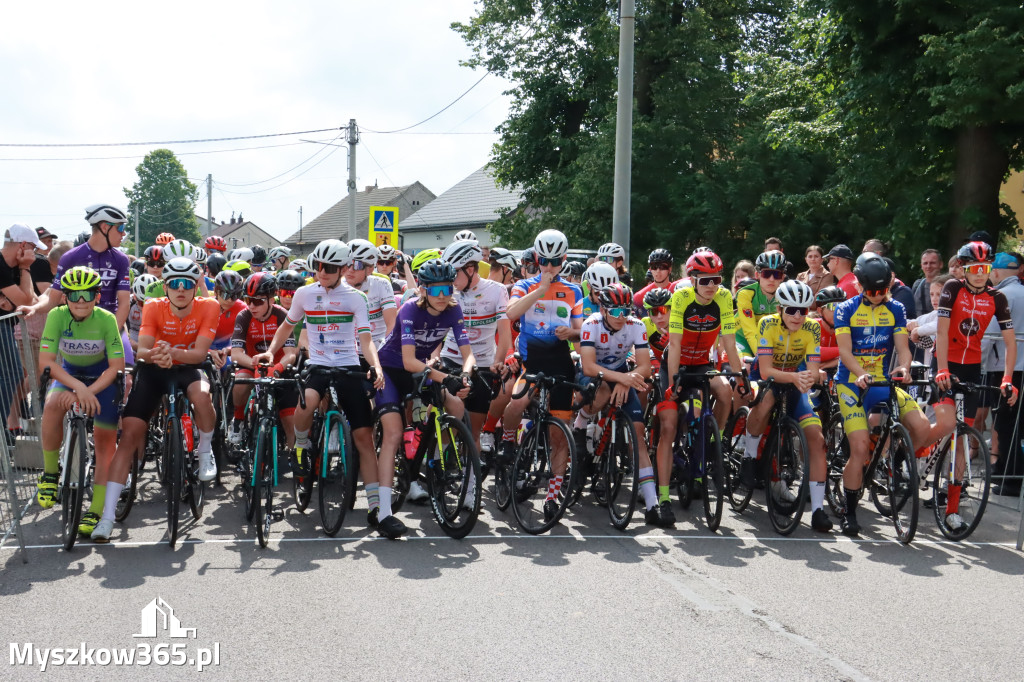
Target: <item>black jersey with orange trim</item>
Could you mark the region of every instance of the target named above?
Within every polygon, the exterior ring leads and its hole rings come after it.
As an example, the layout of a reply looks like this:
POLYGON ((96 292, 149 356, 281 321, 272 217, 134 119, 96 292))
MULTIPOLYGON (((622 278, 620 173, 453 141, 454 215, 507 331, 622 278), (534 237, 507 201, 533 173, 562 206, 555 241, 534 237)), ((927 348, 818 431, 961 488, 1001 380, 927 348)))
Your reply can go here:
POLYGON ((937 316, 950 319, 948 335, 948 362, 970 365, 981 363, 981 345, 982 337, 993 316, 1002 330, 1013 329, 1013 324, 1007 300, 1003 293, 988 287, 977 293, 971 292, 964 281, 953 279, 944 284, 937 309, 937 316))

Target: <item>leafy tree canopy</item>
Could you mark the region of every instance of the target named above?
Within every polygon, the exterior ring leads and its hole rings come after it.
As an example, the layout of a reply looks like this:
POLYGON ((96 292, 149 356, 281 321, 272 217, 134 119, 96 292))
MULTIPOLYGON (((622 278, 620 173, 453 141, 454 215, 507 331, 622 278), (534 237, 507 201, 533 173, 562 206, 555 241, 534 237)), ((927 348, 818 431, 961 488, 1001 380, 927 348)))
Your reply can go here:
POLYGON ((125 188, 124 192, 129 201, 129 234, 134 238, 136 207, 139 212, 139 235, 140 251, 154 243, 157 235, 163 232, 167 232, 198 245, 201 241, 198 222, 195 215, 195 207, 198 196, 198 187, 188 179, 186 170, 172 151, 165 149, 151 151, 136 168, 138 179, 131 188, 125 188))

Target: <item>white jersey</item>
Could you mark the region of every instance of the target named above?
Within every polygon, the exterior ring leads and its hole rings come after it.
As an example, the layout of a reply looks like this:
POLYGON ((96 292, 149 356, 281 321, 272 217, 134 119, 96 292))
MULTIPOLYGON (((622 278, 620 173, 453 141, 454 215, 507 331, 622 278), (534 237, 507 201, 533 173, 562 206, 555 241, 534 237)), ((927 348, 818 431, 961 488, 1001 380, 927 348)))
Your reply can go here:
POLYGON ((640 320, 633 316, 628 317, 624 326, 618 331, 612 331, 605 324, 600 313, 594 313, 584 321, 581 330, 581 347, 594 347, 596 354, 596 361, 603 369, 618 370, 625 364, 628 355, 635 348, 639 350, 648 348, 648 343, 645 326, 640 320))
POLYGON ((358 334, 370 333, 369 306, 366 295, 350 286, 342 279, 338 286, 328 291, 319 283, 303 286, 296 291, 287 319, 292 325, 305 320, 310 362, 315 365, 338 367, 359 365, 359 349, 358 334))
POLYGON ((128 317, 127 321, 130 340, 137 343, 142 320, 142 306, 133 299, 130 305, 128 317))
MULTIPOLYGON (((487 367, 493 364, 496 350, 496 334, 498 322, 506 316, 509 297, 508 292, 504 285, 490 280, 480 279, 476 286, 465 292, 455 292, 455 300, 462 308, 464 319, 464 324, 474 358, 479 366, 487 367)), ((462 357, 452 333, 448 332, 441 356, 462 363, 462 357)))
POLYGON ((369 308, 369 320, 371 328, 371 332, 375 346, 379 349, 383 343, 387 334, 386 324, 383 313, 388 309, 398 309, 390 279, 370 274, 358 289, 367 296, 369 308))

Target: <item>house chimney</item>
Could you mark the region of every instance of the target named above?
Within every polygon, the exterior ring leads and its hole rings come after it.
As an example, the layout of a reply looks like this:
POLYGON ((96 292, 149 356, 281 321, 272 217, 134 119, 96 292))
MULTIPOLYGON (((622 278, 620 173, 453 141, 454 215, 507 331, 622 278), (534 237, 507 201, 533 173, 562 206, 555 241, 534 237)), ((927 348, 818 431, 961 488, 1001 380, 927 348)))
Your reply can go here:
POLYGON ((365 192, 368 193, 377 188, 374 186, 367 185, 365 188, 365 192))
POLYGON ((242 224, 244 222, 241 211, 240 213, 239 211, 238 220, 238 224, 242 224))
POLYGON ((235 214, 233 210, 232 213, 230 224, 235 224, 235 214))

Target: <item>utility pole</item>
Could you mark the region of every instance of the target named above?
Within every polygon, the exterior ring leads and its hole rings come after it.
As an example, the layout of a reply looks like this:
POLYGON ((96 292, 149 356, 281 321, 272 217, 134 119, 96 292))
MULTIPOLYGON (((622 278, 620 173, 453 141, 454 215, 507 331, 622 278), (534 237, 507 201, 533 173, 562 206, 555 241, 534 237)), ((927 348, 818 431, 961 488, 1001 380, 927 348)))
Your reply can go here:
POLYGON ((618 79, 618 91, 614 171, 613 216, 613 232, 612 241, 622 246, 626 252, 626 263, 629 263, 630 247, 631 156, 633 99, 634 46, 635 22, 635 0, 620 0, 620 33, 618 79))
POLYGON ((297 244, 298 250, 301 254, 304 249, 304 243, 302 237, 302 232, 303 224, 302 215, 303 209, 301 205, 298 210, 299 220, 298 239, 297 244))
POLYGON ((357 128, 355 118, 349 120, 347 135, 347 141, 349 145, 349 168, 348 191, 349 204, 348 208, 349 218, 348 242, 356 238, 356 145, 359 141, 357 128))
POLYGON ((208 211, 207 219, 208 219, 206 235, 203 236, 209 236, 212 232, 213 228, 212 223, 212 193, 213 187, 212 174, 208 174, 207 179, 208 211))
POLYGON ((135 242, 134 246, 135 254, 135 259, 139 258, 139 229, 140 211, 138 202, 136 202, 135 211, 135 242))

